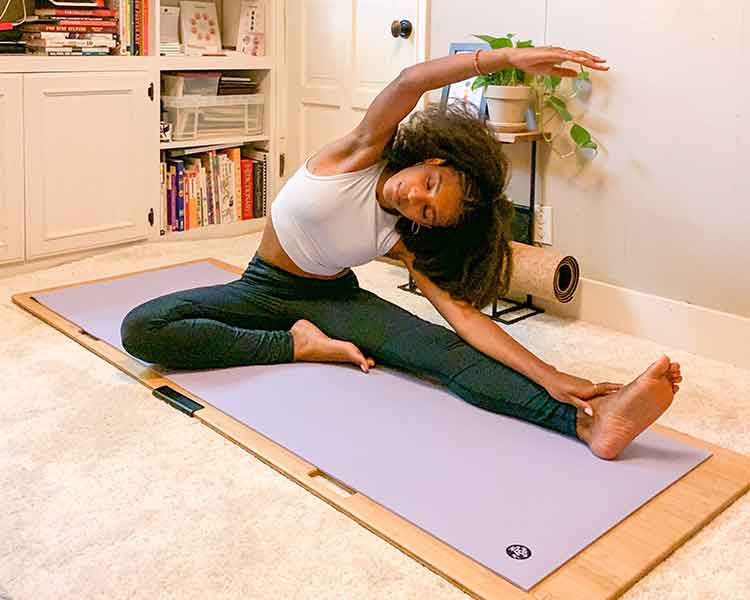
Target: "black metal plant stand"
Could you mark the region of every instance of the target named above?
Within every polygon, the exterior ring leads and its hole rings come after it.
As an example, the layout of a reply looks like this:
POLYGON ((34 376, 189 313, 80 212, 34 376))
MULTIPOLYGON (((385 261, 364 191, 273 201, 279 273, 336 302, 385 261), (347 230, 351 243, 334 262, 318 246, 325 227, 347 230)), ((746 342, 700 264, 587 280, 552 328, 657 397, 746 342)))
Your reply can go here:
MULTIPOLYGON (((528 294, 523 302, 504 297, 493 301, 491 314, 487 315, 494 320, 506 324, 513 324, 546 311, 534 305, 532 295, 528 294), (509 307, 499 308, 499 302, 512 305, 509 307)), ((527 232, 527 243, 533 244, 534 234, 535 199, 535 187, 537 151, 537 137, 530 137, 531 149, 529 206, 515 205, 516 211, 524 212, 528 211, 527 232)), ((423 297, 410 273, 407 283, 398 285, 400 289, 423 297)), ((524 141, 524 134, 500 134, 501 141, 508 143, 515 143, 519 141, 524 141)))

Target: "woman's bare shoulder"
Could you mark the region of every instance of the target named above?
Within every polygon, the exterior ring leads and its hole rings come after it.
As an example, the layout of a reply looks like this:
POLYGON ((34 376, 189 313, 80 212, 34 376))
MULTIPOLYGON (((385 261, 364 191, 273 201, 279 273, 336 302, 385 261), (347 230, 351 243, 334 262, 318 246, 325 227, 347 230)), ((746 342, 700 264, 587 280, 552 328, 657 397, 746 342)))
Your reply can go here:
POLYGON ((328 144, 322 148, 310 158, 307 164, 308 170, 315 175, 325 176, 352 172, 364 169, 376 163, 380 158, 382 150, 372 147, 363 146, 359 137, 353 132, 328 144))

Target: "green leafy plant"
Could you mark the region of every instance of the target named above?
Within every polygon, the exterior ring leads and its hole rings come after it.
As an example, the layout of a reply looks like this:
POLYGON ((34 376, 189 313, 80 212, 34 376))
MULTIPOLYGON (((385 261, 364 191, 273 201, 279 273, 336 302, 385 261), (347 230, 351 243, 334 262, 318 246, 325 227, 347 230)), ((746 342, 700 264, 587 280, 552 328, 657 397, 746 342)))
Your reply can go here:
MULTIPOLYGON (((580 148, 597 151, 598 146, 592 138, 590 132, 577 122, 569 111, 565 100, 557 92, 562 77, 546 75, 540 78, 542 82, 537 81, 537 95, 539 99, 535 112, 542 121, 541 131, 546 141, 551 142, 555 136, 546 130, 546 125, 550 120, 544 121, 543 108, 550 107, 564 123, 570 123, 569 135, 576 145, 580 148)), ((575 83, 582 82, 590 88, 590 80, 589 73, 581 67, 575 83)))
MULTIPOLYGON (((523 70, 511 67, 482 76, 478 76, 472 84, 472 90, 489 85, 511 86, 522 85, 527 85, 527 75, 523 70)), ((513 38, 515 34, 508 33, 505 37, 496 37, 485 35, 476 35, 474 36, 488 43, 492 49, 514 47, 513 38)), ((516 41, 515 48, 529 48, 534 46, 531 40, 524 41, 516 41)))
MULTIPOLYGON (((578 148, 597 151, 598 145, 593 139, 589 131, 574 119, 558 89, 562 80, 560 76, 553 75, 541 76, 532 76, 517 68, 510 67, 485 75, 476 77, 471 89, 493 85, 506 86, 529 85, 535 91, 534 111, 541 132, 545 140, 551 144, 559 132, 550 132, 546 127, 554 117, 545 119, 545 109, 553 110, 553 115, 557 115, 564 124, 569 124, 569 135, 578 148)), ((488 43, 492 49, 509 48, 534 48, 532 40, 512 42, 515 35, 510 33, 503 37, 495 37, 487 35, 478 35, 474 36, 488 43)), ((590 90, 591 84, 589 73, 581 66, 573 87, 590 90)))

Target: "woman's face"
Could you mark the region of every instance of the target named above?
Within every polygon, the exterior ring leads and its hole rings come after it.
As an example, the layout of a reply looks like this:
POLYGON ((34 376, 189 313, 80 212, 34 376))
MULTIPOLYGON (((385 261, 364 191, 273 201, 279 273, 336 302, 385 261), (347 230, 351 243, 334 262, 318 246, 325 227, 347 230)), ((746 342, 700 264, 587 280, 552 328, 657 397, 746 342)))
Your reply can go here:
POLYGON ((391 176, 383 185, 383 195, 388 205, 405 217, 422 226, 430 227, 454 225, 458 220, 461 210, 461 203, 464 195, 458 174, 452 168, 441 166, 443 159, 429 159, 424 162, 402 170, 391 176))

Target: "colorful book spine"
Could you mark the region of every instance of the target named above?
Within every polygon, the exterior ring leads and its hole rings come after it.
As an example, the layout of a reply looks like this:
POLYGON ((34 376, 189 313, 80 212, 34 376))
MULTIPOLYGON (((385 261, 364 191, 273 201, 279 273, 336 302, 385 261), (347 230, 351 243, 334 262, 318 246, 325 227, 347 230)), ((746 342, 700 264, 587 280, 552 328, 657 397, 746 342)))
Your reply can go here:
POLYGON ((177 188, 176 177, 176 168, 174 164, 170 164, 169 172, 170 174, 169 201, 169 212, 170 218, 169 222, 171 231, 177 231, 176 200, 177 195, 176 192, 177 188))
POLYGON ((175 160, 176 172, 177 191, 176 202, 177 230, 180 231, 185 231, 185 199, 184 176, 184 164, 182 160, 177 159, 175 160))
POLYGON ((93 25, 77 26, 69 25, 47 24, 34 23, 23 25, 23 31, 28 32, 61 32, 100 33, 117 33, 117 26, 103 26, 93 25))
POLYGON ((166 222, 167 190, 167 176, 166 163, 161 161, 160 166, 160 192, 159 215, 158 227, 159 229, 160 235, 164 235, 166 230, 166 222))
POLYGON ((191 182, 191 174, 186 168, 183 175, 184 183, 184 228, 187 232, 191 227, 191 221, 190 216, 192 195, 191 182))
POLYGON ((218 156, 215 150, 208 151, 212 167, 212 174, 211 181, 213 201, 214 224, 222 224, 221 215, 221 200, 219 180, 218 156))
POLYGON ((142 4, 142 56, 149 56, 149 25, 150 17, 149 0, 141 0, 142 4))
POLYGON ((233 208, 232 221, 238 221, 242 219, 241 210, 241 151, 239 147, 222 150, 221 152, 227 156, 232 162, 234 174, 233 179, 234 183, 231 201, 233 208))
POLYGON ((201 200, 202 225, 205 226, 209 224, 208 217, 208 190, 205 170, 201 164, 200 170, 201 200))
POLYGON ((112 9, 91 9, 79 8, 75 9, 71 8, 36 8, 34 14, 38 16, 49 17, 109 17, 113 18, 117 16, 117 12, 112 9))
POLYGON ((221 180, 222 196, 222 223, 229 223, 234 221, 234 203, 233 199, 234 189, 233 175, 234 167, 232 161, 225 155, 221 155, 221 172, 222 176, 221 180))
POLYGON ((215 224, 213 206, 213 198, 212 173, 211 162, 209 153, 203 153, 201 158, 205 175, 206 195, 206 210, 208 219, 207 224, 215 224))
POLYGON ((243 158, 241 161, 241 219, 245 220, 254 218, 253 207, 253 164, 252 160, 243 158))

